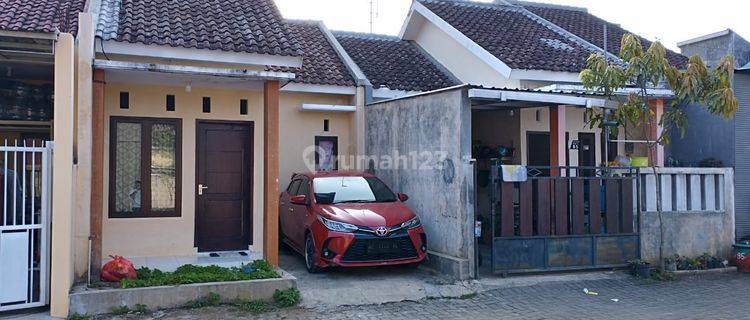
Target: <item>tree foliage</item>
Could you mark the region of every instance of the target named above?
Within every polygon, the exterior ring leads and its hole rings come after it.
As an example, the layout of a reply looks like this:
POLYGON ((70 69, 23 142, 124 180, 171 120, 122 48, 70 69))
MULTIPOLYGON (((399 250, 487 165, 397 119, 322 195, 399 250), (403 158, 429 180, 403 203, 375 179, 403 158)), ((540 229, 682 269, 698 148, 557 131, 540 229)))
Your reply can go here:
POLYGON ((709 69, 699 56, 690 57, 686 66, 677 67, 670 64, 666 56, 666 51, 660 42, 654 42, 645 52, 638 37, 630 33, 623 36, 619 56, 621 61, 610 60, 600 53, 592 54, 587 61, 587 68, 581 72, 580 77, 585 88, 602 94, 612 101, 616 101, 616 108, 608 115, 589 109, 586 113, 586 121, 592 127, 603 126, 605 122, 614 122, 619 127, 629 126, 643 128, 653 125, 657 120, 649 105, 649 101, 658 98, 650 89, 667 87, 672 90, 674 96, 669 104, 665 105, 664 112, 658 124, 663 129, 657 143, 668 144, 671 132, 678 130, 683 136, 687 126, 687 119, 684 107, 688 104, 699 104, 712 114, 728 119, 734 116, 739 106, 739 102, 734 94, 731 83, 734 70, 732 56, 724 57, 715 68, 709 69), (621 94, 625 88, 628 95, 621 94))

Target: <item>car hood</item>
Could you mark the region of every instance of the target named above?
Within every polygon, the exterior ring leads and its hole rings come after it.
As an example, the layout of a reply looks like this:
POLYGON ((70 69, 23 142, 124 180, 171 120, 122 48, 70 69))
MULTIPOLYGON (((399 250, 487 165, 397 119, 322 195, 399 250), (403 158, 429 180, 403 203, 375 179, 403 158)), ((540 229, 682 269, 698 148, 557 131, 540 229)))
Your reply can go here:
POLYGON ((384 202, 382 203, 348 203, 325 205, 321 206, 321 210, 325 217, 338 221, 365 227, 394 226, 402 223, 416 216, 407 206, 400 202, 384 202))

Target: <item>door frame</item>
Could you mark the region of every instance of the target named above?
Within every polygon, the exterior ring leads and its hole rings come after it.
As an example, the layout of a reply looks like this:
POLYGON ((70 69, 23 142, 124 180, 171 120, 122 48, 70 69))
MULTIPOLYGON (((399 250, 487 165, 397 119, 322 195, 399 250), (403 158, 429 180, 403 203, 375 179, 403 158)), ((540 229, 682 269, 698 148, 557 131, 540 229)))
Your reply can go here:
POLYGON ((253 220, 254 212, 253 208, 254 204, 253 199, 254 181, 255 173, 254 169, 255 145, 254 141, 255 137, 254 125, 254 121, 226 120, 222 120, 196 119, 195 133, 196 137, 195 144, 195 178, 193 182, 194 204, 195 211, 194 214, 194 245, 200 253, 198 239, 199 241, 199 196, 197 191, 198 181, 200 173, 199 164, 200 141, 201 143, 199 125, 206 124, 232 125, 247 126, 250 131, 250 136, 248 140, 249 150, 251 154, 247 169, 249 169, 251 176, 249 183, 249 191, 247 196, 248 208, 245 213, 246 217, 250 223, 247 245, 253 245, 254 229, 255 222, 253 220))

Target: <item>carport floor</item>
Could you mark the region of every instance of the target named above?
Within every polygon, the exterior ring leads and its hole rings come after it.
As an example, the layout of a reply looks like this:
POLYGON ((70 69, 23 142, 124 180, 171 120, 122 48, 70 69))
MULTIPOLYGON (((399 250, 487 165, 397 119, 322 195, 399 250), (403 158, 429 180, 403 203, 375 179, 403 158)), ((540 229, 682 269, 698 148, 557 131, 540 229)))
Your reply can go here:
POLYGON ((453 283, 448 279, 417 268, 405 266, 394 266, 363 268, 332 268, 317 274, 311 274, 306 271, 303 257, 287 248, 282 248, 280 255, 280 267, 297 278, 297 283, 303 298, 302 306, 308 308, 321 308, 346 305, 359 305, 376 304, 409 300, 415 301, 430 297, 456 297, 471 293, 477 290, 468 283, 464 282, 453 283))

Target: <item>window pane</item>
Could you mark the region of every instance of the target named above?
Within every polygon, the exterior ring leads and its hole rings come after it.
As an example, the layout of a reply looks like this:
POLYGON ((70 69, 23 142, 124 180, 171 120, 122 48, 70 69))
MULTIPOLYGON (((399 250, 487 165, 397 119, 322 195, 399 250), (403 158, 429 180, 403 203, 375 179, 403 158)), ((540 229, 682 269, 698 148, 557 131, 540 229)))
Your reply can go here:
POLYGON ((116 161, 115 166, 116 170, 115 175, 115 210, 119 213, 132 213, 136 214, 140 213, 141 205, 141 132, 142 128, 140 124, 134 123, 116 123, 116 161))
POLYGON ((151 144, 151 208, 153 212, 166 211, 171 211, 175 210, 176 196, 176 129, 175 125, 169 124, 153 124, 151 134, 152 139, 151 144))

